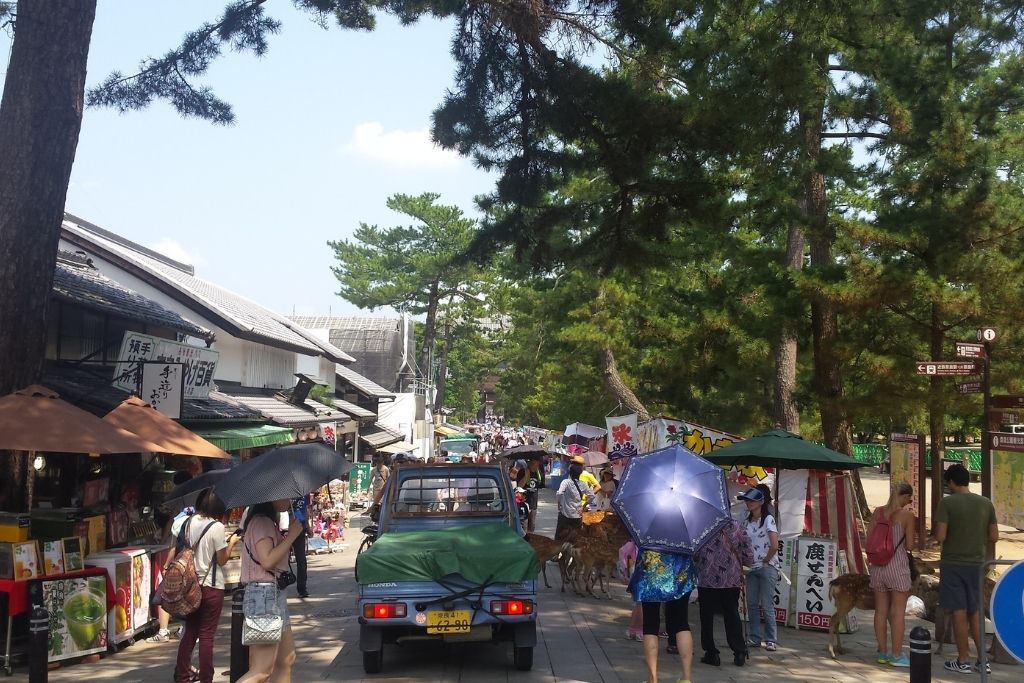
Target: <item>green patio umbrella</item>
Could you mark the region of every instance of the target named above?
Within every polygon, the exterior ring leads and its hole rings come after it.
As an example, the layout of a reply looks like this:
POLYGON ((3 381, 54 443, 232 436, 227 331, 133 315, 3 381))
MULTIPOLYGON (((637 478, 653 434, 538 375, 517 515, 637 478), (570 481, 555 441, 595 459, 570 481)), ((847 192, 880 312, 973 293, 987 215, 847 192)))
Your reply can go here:
POLYGON ((782 429, 773 429, 722 448, 704 456, 708 461, 724 466, 751 466, 755 465, 789 469, 847 470, 869 465, 812 442, 806 441, 797 435, 782 429))

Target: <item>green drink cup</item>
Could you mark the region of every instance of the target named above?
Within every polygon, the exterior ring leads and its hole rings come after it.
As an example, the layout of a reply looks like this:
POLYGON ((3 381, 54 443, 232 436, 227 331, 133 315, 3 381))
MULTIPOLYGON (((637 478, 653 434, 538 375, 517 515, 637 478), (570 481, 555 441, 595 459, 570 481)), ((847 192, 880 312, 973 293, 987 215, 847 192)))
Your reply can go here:
POLYGON ((65 620, 68 631, 79 650, 92 649, 96 647, 96 642, 104 627, 106 616, 105 604, 101 597, 86 589, 71 594, 65 601, 64 610, 65 620))

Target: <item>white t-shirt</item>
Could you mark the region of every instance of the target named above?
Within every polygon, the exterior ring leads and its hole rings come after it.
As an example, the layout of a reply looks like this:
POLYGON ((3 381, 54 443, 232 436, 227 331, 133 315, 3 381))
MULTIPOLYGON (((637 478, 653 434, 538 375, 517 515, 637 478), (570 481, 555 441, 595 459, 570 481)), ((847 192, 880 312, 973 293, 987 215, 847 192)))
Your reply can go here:
MULTIPOLYGON (((755 569, 762 565, 769 552, 771 545, 769 532, 777 533, 778 531, 774 517, 768 513, 764 518, 763 526, 760 519, 744 522, 744 528, 751 541, 753 553, 753 565, 755 569)), ((772 558, 770 564, 777 569, 782 569, 778 552, 772 558)))
POLYGON ((217 551, 227 547, 224 526, 221 522, 207 518, 199 514, 195 514, 189 518, 187 536, 186 541, 194 548, 194 561, 198 577, 204 586, 225 589, 225 584, 223 567, 218 566, 215 573, 211 566, 211 562, 215 563, 217 551), (214 523, 203 536, 203 530, 212 523, 214 523))
POLYGON ((581 493, 587 487, 578 481, 574 480, 570 477, 566 477, 561 483, 556 495, 558 503, 559 512, 566 517, 574 519, 581 519, 581 493))

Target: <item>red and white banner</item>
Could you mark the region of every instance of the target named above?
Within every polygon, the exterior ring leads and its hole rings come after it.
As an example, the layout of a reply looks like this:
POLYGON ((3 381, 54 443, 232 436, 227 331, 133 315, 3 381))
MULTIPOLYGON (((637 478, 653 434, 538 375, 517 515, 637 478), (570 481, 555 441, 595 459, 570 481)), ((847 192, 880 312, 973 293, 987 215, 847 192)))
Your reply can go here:
POLYGON ((632 456, 637 454, 637 414, 614 417, 607 417, 606 421, 608 433, 607 438, 608 445, 607 454, 610 461, 614 461, 632 456))

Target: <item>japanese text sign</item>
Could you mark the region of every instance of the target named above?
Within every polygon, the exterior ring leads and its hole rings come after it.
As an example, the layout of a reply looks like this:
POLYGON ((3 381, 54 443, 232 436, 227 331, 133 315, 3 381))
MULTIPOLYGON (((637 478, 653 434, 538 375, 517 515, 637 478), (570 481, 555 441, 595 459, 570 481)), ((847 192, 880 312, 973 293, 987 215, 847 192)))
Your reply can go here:
MULTIPOLYGON (((116 369, 114 385, 126 391, 135 392, 142 392, 142 363, 154 361, 181 364, 183 398, 207 398, 212 384, 219 356, 218 352, 136 332, 126 332, 122 344, 116 369)), ((145 396, 141 396, 145 400, 150 400, 145 396)))

